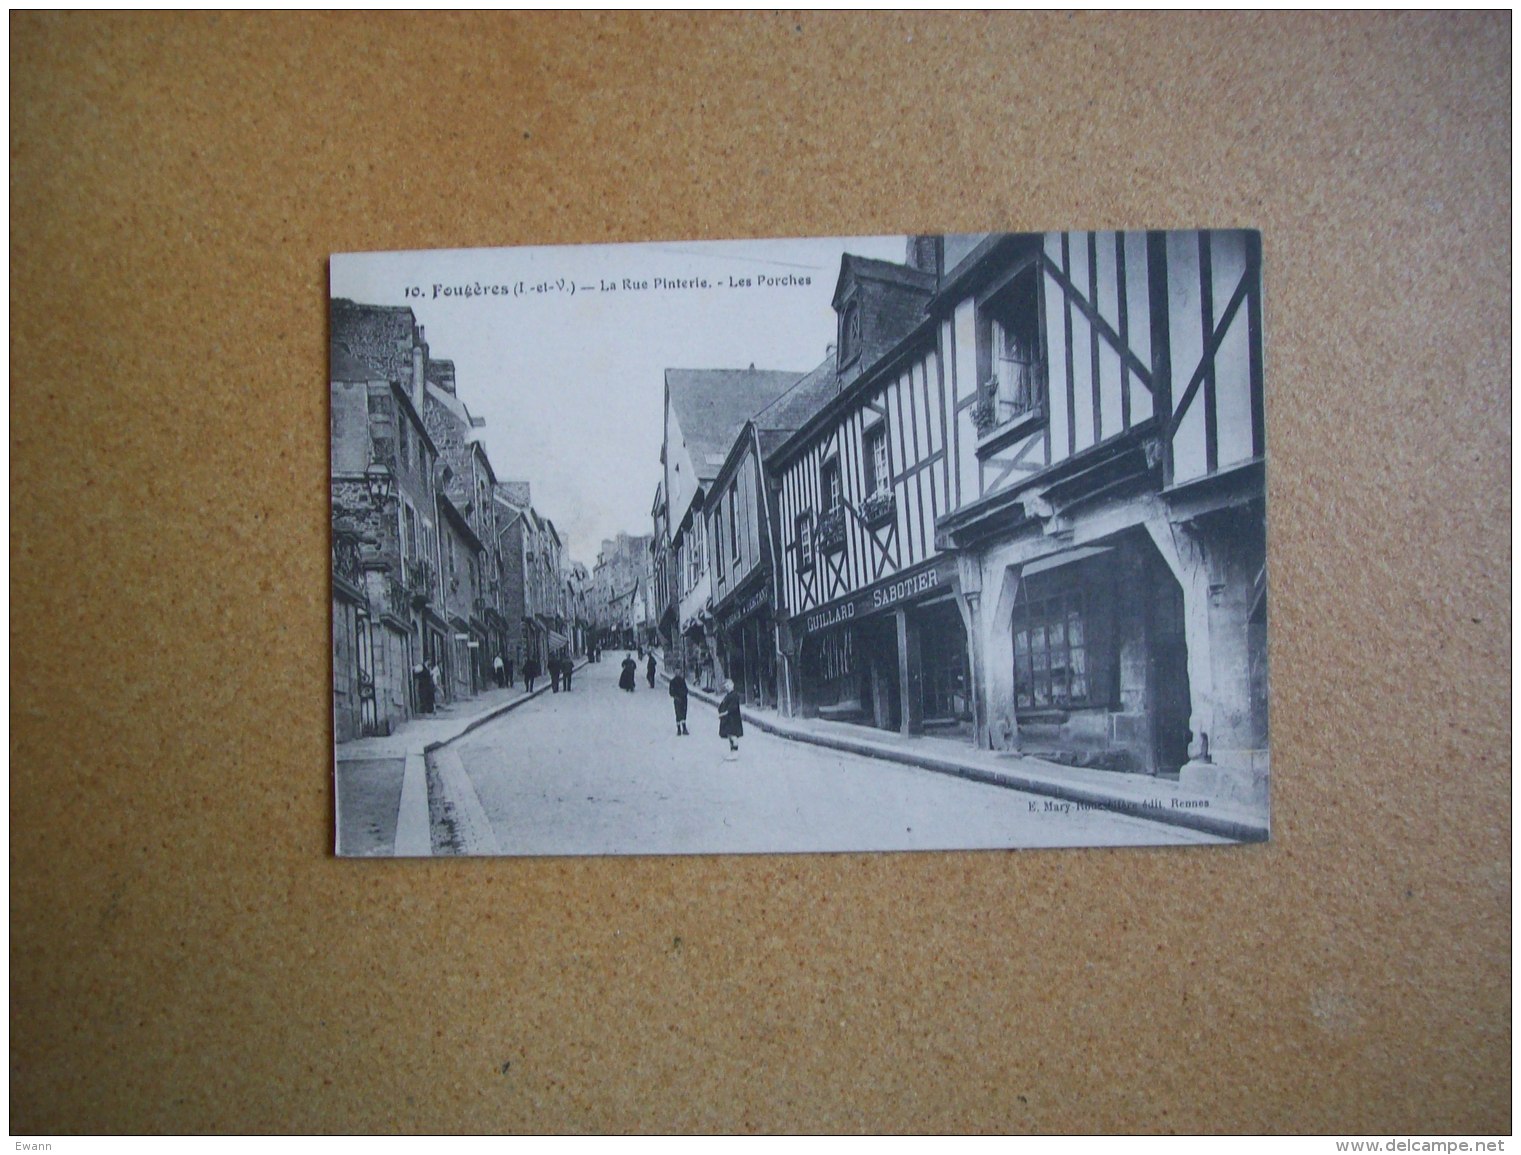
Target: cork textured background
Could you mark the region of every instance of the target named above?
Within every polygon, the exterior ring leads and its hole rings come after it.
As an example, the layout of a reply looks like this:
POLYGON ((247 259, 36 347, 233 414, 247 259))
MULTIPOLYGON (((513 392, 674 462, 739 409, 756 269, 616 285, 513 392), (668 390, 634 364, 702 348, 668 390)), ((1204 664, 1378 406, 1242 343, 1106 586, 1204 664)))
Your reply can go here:
POLYGON ((11 16, 11 1131, 1122 1131, 1507 1132, 1511 1129, 1510 526, 1510 14, 1393 16, 129 16, 11 16), (1192 226, 1261 228, 1266 292, 1274 840, 1248 848, 771 857, 345 862, 332 858, 325 258, 332 251, 793 235, 1192 226))

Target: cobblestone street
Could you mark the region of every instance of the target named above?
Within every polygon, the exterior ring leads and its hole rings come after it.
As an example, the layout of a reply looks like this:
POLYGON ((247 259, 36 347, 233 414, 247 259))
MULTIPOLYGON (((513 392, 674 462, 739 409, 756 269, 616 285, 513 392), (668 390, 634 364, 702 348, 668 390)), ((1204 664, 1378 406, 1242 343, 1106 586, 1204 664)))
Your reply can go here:
POLYGON ((616 689, 617 664, 606 662, 579 671, 572 694, 544 695, 453 744, 502 852, 508 854, 697 853, 898 850, 1202 843, 1222 840, 1171 825, 800 743, 748 729, 737 761, 726 761, 713 708, 693 698, 689 737, 677 738, 664 683, 650 690, 642 679, 633 694, 616 689))

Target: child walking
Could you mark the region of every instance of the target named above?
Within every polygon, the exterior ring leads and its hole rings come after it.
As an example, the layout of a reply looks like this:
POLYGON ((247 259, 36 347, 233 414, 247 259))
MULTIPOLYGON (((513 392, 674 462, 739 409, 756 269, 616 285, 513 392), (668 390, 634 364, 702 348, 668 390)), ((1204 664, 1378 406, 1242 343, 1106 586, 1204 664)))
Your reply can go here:
POLYGON ((677 736, 688 736, 687 720, 689 691, 679 665, 669 683, 669 694, 673 702, 677 736))

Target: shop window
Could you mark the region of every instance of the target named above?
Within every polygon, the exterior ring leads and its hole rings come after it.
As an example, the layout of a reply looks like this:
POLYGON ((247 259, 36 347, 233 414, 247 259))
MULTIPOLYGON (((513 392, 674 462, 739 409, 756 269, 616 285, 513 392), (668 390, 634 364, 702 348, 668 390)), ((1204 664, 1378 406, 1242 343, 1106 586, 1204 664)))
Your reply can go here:
POLYGON ((854 631, 847 628, 828 632, 821 636, 816 652, 814 672, 821 680, 828 681, 849 677, 856 672, 854 631))
POLYGON ((1036 418, 1044 412, 1047 382, 1046 358, 1040 333, 1039 305, 1035 270, 1031 268, 1019 274, 1007 286, 981 304, 978 315, 980 390, 973 416, 979 432, 985 433, 1026 418, 1036 418))
POLYGON ((1023 710, 1063 709, 1094 705, 1090 663, 1091 646, 1081 594, 1066 593, 1025 604, 1017 610, 1013 623, 1016 708, 1023 710))

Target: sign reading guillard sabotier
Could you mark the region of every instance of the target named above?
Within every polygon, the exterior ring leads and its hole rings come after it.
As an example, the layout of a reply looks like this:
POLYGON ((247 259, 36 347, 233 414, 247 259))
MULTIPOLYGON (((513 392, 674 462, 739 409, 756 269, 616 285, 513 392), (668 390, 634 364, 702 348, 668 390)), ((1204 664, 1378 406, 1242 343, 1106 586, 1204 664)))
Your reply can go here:
POLYGON ((921 595, 950 585, 956 572, 956 564, 954 558, 942 557, 917 572, 889 579, 845 601, 801 616, 802 633, 812 634, 916 598, 921 595))

